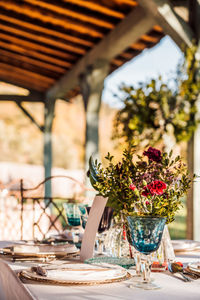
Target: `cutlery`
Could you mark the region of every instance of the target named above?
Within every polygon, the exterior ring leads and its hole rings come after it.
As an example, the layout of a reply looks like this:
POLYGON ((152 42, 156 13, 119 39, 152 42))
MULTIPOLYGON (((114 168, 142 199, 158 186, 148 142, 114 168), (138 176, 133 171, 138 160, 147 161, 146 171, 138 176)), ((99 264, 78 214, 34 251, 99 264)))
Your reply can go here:
POLYGON ((12 257, 12 261, 15 262, 38 262, 36 261, 45 262, 49 262, 54 260, 55 259, 55 255, 54 257, 43 257, 39 258, 35 257, 30 258, 32 257, 27 258, 29 257, 25 258, 26 257, 22 258, 18 258, 12 257))
POLYGON ((169 263, 168 266, 168 270, 173 274, 177 273, 181 275, 183 280, 186 282, 189 282, 194 281, 192 279, 187 276, 183 273, 183 269, 179 264, 175 263, 169 263))

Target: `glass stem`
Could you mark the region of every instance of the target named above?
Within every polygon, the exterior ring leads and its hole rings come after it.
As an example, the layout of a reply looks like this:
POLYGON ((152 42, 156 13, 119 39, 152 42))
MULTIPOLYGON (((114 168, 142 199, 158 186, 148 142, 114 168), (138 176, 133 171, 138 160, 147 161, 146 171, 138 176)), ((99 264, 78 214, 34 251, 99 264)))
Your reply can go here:
POLYGON ((145 261, 144 259, 141 263, 141 268, 143 280, 144 283, 149 283, 150 281, 151 265, 151 256, 149 255, 147 255, 145 261))
POLYGON ((141 275, 141 254, 140 253, 136 253, 135 257, 136 265, 136 275, 139 275, 137 276, 141 275))

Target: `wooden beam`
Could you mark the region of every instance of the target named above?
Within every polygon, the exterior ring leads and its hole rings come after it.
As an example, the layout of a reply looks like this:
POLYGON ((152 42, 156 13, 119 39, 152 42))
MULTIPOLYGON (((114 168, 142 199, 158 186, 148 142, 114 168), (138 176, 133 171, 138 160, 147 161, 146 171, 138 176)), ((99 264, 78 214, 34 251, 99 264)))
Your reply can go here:
POLYGON ((154 19, 148 16, 145 11, 141 7, 137 7, 122 21, 118 24, 114 30, 110 33, 95 47, 89 52, 67 73, 47 92, 47 97, 60 98, 64 97, 66 93, 77 85, 78 85, 78 79, 80 73, 84 72, 88 65, 92 65, 96 60, 101 59, 105 60, 110 61, 115 57, 121 53, 133 43, 137 41, 140 37, 142 35, 148 32, 155 24, 154 19))
POLYGON ((3 70, 10 72, 21 74, 24 76, 26 76, 34 79, 40 82, 40 81, 47 84, 51 84, 55 82, 54 81, 52 78, 49 78, 39 74, 26 70, 22 69, 18 67, 15 67, 11 65, 0 62, 0 69, 3 70))
POLYGON ((44 25, 45 26, 40 26, 40 25, 23 20, 17 18, 17 16, 12 16, 4 14, 0 14, 0 20, 2 20, 11 24, 13 24, 19 26, 24 30, 28 30, 35 31, 38 36, 42 36, 41 34, 47 35, 52 37, 56 40, 61 39, 64 41, 71 42, 77 44, 83 45, 88 47, 92 47, 94 44, 94 43, 85 39, 67 34, 62 32, 51 29, 50 29, 44 25))
POLYGON ((105 20, 105 17, 101 19, 95 16, 90 14, 91 15, 87 14, 87 15, 82 12, 77 12, 73 10, 68 8, 68 6, 64 5, 62 5, 62 1, 59 6, 48 2, 48 1, 27 0, 25 0, 23 1, 26 2, 30 4, 36 6, 41 8, 39 9, 46 9, 47 13, 49 11, 53 11, 56 16, 57 18, 64 16, 72 18, 77 20, 82 21, 85 23, 89 23, 94 25, 97 26, 109 29, 111 29, 115 26, 112 23, 105 20))
POLYGON ((5 70, 0 69, 0 80, 23 88, 30 89, 40 92, 43 92, 47 90, 49 86, 49 84, 47 84, 41 81, 36 80, 29 76, 25 75, 22 73, 13 72, 9 70, 5 70))
POLYGON ((94 28, 94 25, 87 25, 83 26, 83 23, 72 21, 71 20, 66 18, 67 17, 55 17, 55 13, 42 12, 35 8, 22 2, 18 3, 12 0, 9 0, 5 1, 0 1, 0 7, 4 8, 4 9, 13 11, 22 15, 27 16, 32 19, 36 19, 41 21, 45 23, 49 23, 55 26, 62 26, 60 27, 67 29, 65 30, 70 30, 96 38, 101 38, 103 37, 103 33, 101 31, 94 28))
POLYGON ((34 125, 35 124, 38 129, 42 132, 44 132, 44 126, 39 125, 38 123, 28 111, 22 106, 21 102, 16 102, 17 105, 23 112, 31 121, 34 125))
MULTIPOLYGON (((63 68, 59 66, 57 66, 53 64, 47 63, 40 60, 35 59, 16 53, 2 49, 0 49, 1 58, 3 56, 8 58, 14 61, 17 60, 21 62, 22 64, 25 63, 35 66, 36 66, 45 70, 45 69, 54 72, 62 74, 66 72, 66 69, 63 68)), ((0 42, 0 47, 2 46, 0 42)))
POLYGON ((80 46, 73 46, 69 44, 67 44, 63 41, 64 42, 57 41, 53 38, 50 38, 36 34, 27 32, 23 30, 19 29, 15 27, 8 26, 3 24, 0 25, 1 30, 2 30, 5 32, 11 33, 18 36, 20 38, 22 37, 23 39, 26 38, 40 44, 40 46, 46 44, 48 47, 51 46, 58 48, 59 48, 63 51, 69 51, 73 53, 77 53, 77 54, 81 55, 85 54, 86 51, 87 50, 80 46))
POLYGON ((189 22, 191 26, 195 33, 195 37, 196 41, 199 41, 200 39, 200 0, 190 0, 189 3, 189 22))
POLYGON ((26 96, 22 95, 11 95, 13 94, 9 95, 8 94, 6 95, 2 94, 2 96, 0 93, 0 101, 13 101, 17 103, 22 102, 44 102, 44 98, 42 93, 38 93, 38 96, 37 96, 33 94, 33 95, 31 94, 26 96))
POLYGON ((171 4, 168 0, 138 0, 138 2, 151 16, 155 18, 156 22, 162 27, 165 33, 166 34, 170 35, 171 38, 176 42, 179 47, 182 47, 184 44, 188 46, 191 46, 194 35, 189 25, 181 18, 177 15, 173 8, 171 4))
POLYGON ((30 71, 37 74, 44 76, 51 79, 56 80, 60 78, 60 76, 65 72, 60 73, 54 72, 50 70, 46 69, 42 67, 43 64, 41 62, 41 66, 37 65, 37 67, 35 64, 31 64, 28 62, 20 59, 16 57, 11 57, 3 54, 1 50, 0 49, 0 54, 1 54, 0 58, 0 62, 4 63, 11 66, 19 68, 26 71, 30 71))
MULTIPOLYGON (((57 50, 48 46, 44 46, 39 43, 35 42, 31 42, 23 38, 24 37, 20 38, 16 37, 9 32, 6 33, 0 32, 0 39, 8 41, 14 44, 20 45, 28 49, 32 49, 36 51, 39 51, 49 55, 53 55, 61 58, 66 59, 68 58, 68 55, 66 55, 64 49, 63 51, 57 50)), ((69 52, 69 49, 72 53, 76 53, 80 55, 86 54, 84 53, 87 51, 83 49, 79 49, 75 47, 73 47, 69 45, 68 50, 69 52)))
MULTIPOLYGON (((122 19, 126 16, 121 12, 113 9, 103 5, 103 3, 99 4, 94 2, 95 1, 90 1, 84 0, 86 1, 78 0, 64 0, 64 2, 71 4, 72 4, 89 9, 89 10, 101 13, 105 15, 121 19, 122 19)), ((135 1, 135 6, 137 6, 137 4, 135 1)))
POLYGON ((52 56, 43 54, 38 51, 31 50, 24 47, 19 44, 19 45, 12 44, 8 42, 3 42, 5 41, 0 40, 0 48, 11 51, 19 53, 25 56, 33 57, 39 60, 40 60, 63 67, 67 68, 67 69, 71 67, 73 65, 69 62, 61 60, 63 59, 56 58, 52 56))

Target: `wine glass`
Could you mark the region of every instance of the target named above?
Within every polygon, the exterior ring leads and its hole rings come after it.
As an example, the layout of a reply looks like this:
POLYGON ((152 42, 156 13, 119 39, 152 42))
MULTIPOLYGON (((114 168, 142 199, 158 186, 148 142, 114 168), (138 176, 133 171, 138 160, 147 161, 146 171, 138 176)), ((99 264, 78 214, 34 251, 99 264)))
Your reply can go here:
POLYGON ((78 243, 80 235, 80 234, 83 230, 82 227, 81 212, 78 204, 74 203, 64 203, 63 205, 66 217, 67 222, 71 229, 73 240, 74 243, 78 243))
POLYGON ((66 215, 68 224, 71 227, 77 227, 81 226, 81 223, 80 210, 78 205, 74 203, 64 203, 63 206, 65 210, 66 215))
POLYGON ((154 217, 148 216, 142 217, 130 216, 126 216, 127 224, 130 235, 130 241, 136 250, 144 255, 144 260, 141 260, 141 268, 143 279, 141 282, 137 282, 133 283, 130 287, 137 287, 149 290, 156 289, 161 288, 155 284, 151 282, 150 276, 151 266, 150 268, 151 263, 150 254, 158 249, 161 241, 165 223, 167 218, 159 217, 154 217))

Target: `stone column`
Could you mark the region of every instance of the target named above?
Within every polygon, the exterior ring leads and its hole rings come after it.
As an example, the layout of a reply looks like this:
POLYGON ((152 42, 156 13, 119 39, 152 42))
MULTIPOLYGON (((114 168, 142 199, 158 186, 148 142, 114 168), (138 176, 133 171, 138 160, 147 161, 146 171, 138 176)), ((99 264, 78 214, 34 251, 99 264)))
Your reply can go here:
MULTIPOLYGON (((91 155, 96 159, 97 157, 99 160, 99 114, 101 103, 102 92, 104 87, 104 80, 108 74, 109 68, 109 63, 104 60, 99 60, 94 64, 86 68, 85 72, 80 75, 80 85, 83 98, 85 111, 86 115, 86 122, 85 145, 85 173, 88 169, 88 162, 91 155)), ((90 186, 88 178, 86 178, 86 186, 90 186)))
MULTIPOLYGON (((200 210, 200 181, 195 181, 193 185, 188 194, 187 201, 187 239, 192 239, 200 241, 200 216, 199 218, 200 210)), ((188 146, 188 165, 189 171, 191 175, 195 173, 200 175, 200 158, 199 154, 200 142, 200 125, 199 125, 191 140, 189 141, 188 146)), ((190 0, 189 3, 189 23, 195 34, 196 41, 199 46, 198 55, 200 57, 200 0, 190 0)), ((198 99, 198 111, 197 118, 200 113, 200 99, 198 99)), ((200 60, 199 58, 196 59, 200 60)), ((199 76, 199 74, 196 75, 199 76)))
MULTIPOLYGON (((54 114, 55 103, 55 99, 46 99, 45 103, 44 120, 44 160, 45 178, 46 178, 51 176, 52 162, 52 129, 54 114)), ((51 180, 45 183, 45 197, 51 197, 52 192, 51 187, 51 180)))

